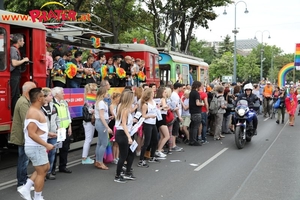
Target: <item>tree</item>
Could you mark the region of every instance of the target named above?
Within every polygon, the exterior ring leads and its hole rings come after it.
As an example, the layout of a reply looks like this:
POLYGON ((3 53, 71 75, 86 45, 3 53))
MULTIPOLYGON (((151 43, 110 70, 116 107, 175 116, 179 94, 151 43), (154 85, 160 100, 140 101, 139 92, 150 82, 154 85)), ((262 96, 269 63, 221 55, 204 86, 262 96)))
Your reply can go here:
POLYGON ((220 45, 219 52, 217 52, 221 55, 226 52, 231 52, 232 54, 234 50, 233 45, 233 41, 232 43, 229 35, 226 35, 223 41, 223 42, 220 43, 220 45))
POLYGON ((213 60, 209 68, 209 72, 210 80, 212 80, 216 78, 220 78, 225 75, 228 76, 228 75, 232 75, 233 71, 233 56, 231 52, 226 52, 220 57, 222 58, 217 58, 213 60))
POLYGON ((131 29, 130 31, 126 31, 120 35, 119 40, 120 43, 131 43, 133 42, 133 38, 136 38, 138 44, 141 40, 145 40, 145 44, 149 45, 150 46, 154 46, 155 44, 152 32, 149 31, 144 29, 138 28, 134 28, 136 29, 131 29))
POLYGON ((193 38, 192 34, 194 29, 200 26, 202 27, 209 28, 208 21, 215 20, 217 16, 213 9, 215 7, 219 7, 231 3, 231 0, 209 0, 205 1, 201 0, 176 0, 168 1, 144 0, 140 0, 147 5, 149 11, 153 18, 153 29, 154 37, 156 42, 156 46, 163 46, 170 41, 170 30, 177 29, 178 33, 180 36, 180 49, 183 53, 190 45, 190 43, 193 38))
POLYGON ((192 56, 198 57, 204 59, 204 61, 210 65, 215 58, 217 58, 217 53, 214 46, 212 47, 210 47, 206 46, 207 42, 205 41, 197 41, 197 39, 192 39, 190 45, 190 52, 194 55, 192 56))
POLYGON ((260 73, 260 68, 258 64, 257 63, 257 58, 255 54, 254 53, 250 53, 247 57, 238 56, 238 64, 237 69, 238 73, 238 77, 240 81, 244 81, 247 80, 253 82, 258 82, 260 73))

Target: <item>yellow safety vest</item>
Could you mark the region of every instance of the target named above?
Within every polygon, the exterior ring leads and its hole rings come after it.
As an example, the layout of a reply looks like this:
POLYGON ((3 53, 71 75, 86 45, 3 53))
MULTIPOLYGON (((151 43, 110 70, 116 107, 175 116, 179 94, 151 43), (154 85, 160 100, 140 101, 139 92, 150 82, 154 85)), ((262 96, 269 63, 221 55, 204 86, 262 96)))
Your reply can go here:
POLYGON ((59 104, 61 105, 54 103, 56 104, 54 104, 57 110, 58 116, 60 120, 60 128, 68 128, 70 123, 70 120, 68 114, 68 106, 62 103, 63 104, 59 104))

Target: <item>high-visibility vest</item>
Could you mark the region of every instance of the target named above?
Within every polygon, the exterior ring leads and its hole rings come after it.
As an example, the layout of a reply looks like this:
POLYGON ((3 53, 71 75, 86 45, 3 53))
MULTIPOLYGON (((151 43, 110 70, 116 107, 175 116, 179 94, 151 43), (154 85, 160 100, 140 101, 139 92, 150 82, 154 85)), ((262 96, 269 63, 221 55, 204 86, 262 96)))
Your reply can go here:
POLYGON ((264 97, 271 97, 272 95, 272 90, 273 90, 271 86, 265 86, 264 89, 264 94, 263 92, 264 97))
POLYGON ((63 104, 58 104, 56 103, 54 104, 57 110, 58 116, 60 120, 60 128, 68 128, 70 123, 70 120, 68 114, 68 106, 62 103, 63 104))

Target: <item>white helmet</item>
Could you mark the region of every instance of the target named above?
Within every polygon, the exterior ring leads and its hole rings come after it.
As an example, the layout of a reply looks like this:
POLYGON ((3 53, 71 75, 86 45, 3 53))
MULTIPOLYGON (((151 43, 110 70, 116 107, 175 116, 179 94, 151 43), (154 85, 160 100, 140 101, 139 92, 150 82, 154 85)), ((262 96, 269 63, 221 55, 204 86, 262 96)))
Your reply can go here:
POLYGON ((253 88, 253 85, 250 83, 249 83, 244 86, 244 90, 250 89, 252 92, 253 88))

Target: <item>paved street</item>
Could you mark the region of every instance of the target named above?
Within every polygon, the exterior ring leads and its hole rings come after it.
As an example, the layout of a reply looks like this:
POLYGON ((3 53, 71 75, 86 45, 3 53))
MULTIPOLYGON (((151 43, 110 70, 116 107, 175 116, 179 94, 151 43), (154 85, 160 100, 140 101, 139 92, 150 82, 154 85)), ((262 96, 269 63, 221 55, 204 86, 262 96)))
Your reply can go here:
MULTIPOLYGON (((43 195, 46 200, 96 200, 100 199, 125 200, 133 199, 154 200, 160 199, 175 200, 187 199, 192 200, 265 200, 300 200, 300 147, 299 143, 300 139, 300 118, 296 118, 295 126, 291 127, 286 124, 277 125, 274 119, 265 119, 259 116, 259 122, 258 135, 252 139, 252 143, 247 143, 244 149, 238 151, 234 142, 234 135, 227 135, 222 141, 213 141, 212 137, 208 136, 209 143, 200 147, 192 147, 182 144, 178 144, 184 148, 185 152, 174 152, 159 163, 150 163, 150 168, 138 168, 136 164, 139 158, 136 157, 134 165, 134 174, 138 179, 122 185, 113 181, 116 168, 114 164, 107 165, 111 168, 107 171, 98 170, 92 165, 78 165, 81 154, 81 150, 70 153, 70 158, 72 174, 57 173, 56 180, 52 181, 48 180, 45 184, 43 195)), ((16 185, 3 189, 8 182, 14 184, 16 167, 0 170, 0 199, 11 200, 21 199, 16 190, 16 185)), ((34 170, 29 167, 29 174, 34 170)), ((91 152, 92 155, 95 147, 92 147, 91 152)))

